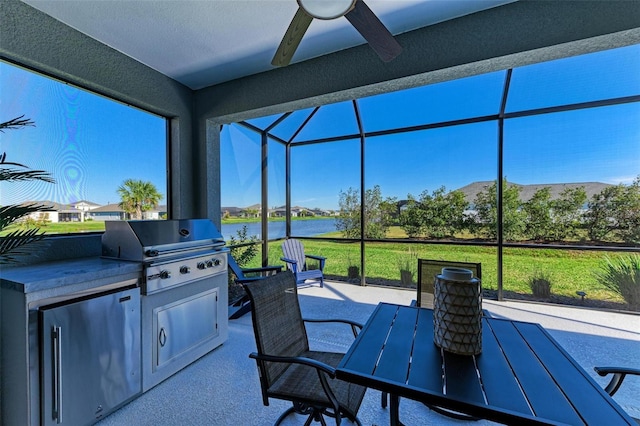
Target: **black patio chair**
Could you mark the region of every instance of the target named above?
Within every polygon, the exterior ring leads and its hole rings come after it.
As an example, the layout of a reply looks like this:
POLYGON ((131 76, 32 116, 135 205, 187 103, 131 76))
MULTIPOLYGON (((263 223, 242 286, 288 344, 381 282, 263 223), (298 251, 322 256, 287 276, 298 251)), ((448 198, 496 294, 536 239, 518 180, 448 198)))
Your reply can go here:
POLYGON ((345 354, 310 350, 306 331, 305 322, 323 322, 344 323, 350 326, 355 337, 362 326, 352 321, 335 319, 331 320, 309 319, 302 319, 298 298, 296 280, 289 270, 269 277, 261 282, 251 282, 243 284, 251 300, 252 318, 257 350, 249 355, 257 362, 264 406, 268 406, 270 398, 292 401, 293 405, 278 418, 275 425, 279 424, 292 413, 296 413, 308 416, 305 425, 309 425, 313 421, 319 421, 325 425, 324 415, 335 418, 336 425, 340 425, 343 417, 361 426, 357 414, 366 390, 365 387, 335 379, 335 369, 345 354))
MULTIPOLYGON (((599 375, 604 377, 612 373, 612 377, 611 379, 605 388, 605 391, 612 397, 618 390, 622 384, 624 380, 627 375, 631 375, 640 376, 640 369, 629 368, 615 367, 594 367, 595 372, 599 375)), ((640 419, 636 418, 632 418, 637 422, 640 426, 640 419)))
MULTIPOLYGON (((272 265, 256 268, 241 268, 230 253, 228 256, 228 265, 231 272, 236 283, 241 284, 241 285, 249 282, 261 280, 271 275, 281 272, 284 266, 272 265)), ((248 295, 245 295, 230 306, 230 312, 229 319, 238 319, 250 311, 250 303, 248 295)))

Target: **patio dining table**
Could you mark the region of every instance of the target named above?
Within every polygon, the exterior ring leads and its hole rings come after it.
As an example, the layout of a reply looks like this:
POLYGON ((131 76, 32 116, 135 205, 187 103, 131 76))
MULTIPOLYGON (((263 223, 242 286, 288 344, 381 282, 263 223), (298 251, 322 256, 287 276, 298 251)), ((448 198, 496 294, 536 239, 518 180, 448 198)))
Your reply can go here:
POLYGON ((393 426, 401 424, 399 417, 399 397, 413 399, 434 407, 506 424, 636 425, 634 421, 560 345, 541 325, 533 323, 483 317, 482 352, 478 355, 457 355, 440 349, 433 343, 433 311, 425 308, 380 303, 376 308, 337 368, 338 378, 387 392, 391 395, 390 422, 393 426))

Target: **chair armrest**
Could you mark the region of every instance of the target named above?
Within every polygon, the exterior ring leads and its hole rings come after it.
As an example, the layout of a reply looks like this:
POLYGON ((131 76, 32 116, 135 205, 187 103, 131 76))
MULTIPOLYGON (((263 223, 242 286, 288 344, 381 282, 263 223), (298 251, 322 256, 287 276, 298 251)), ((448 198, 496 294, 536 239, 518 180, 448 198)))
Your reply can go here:
POLYGON ((253 351, 249 356, 249 357, 260 361, 275 362, 306 365, 314 368, 327 374, 332 378, 335 378, 336 374, 336 369, 329 365, 313 359, 304 357, 291 357, 275 356, 263 354, 259 354, 253 351))
POLYGON ((261 280, 267 277, 259 276, 258 276, 256 277, 251 277, 237 278, 236 276, 235 280, 237 283, 242 284, 248 283, 261 280))
POLYGON ((297 261, 292 259, 289 259, 285 257, 281 257, 281 260, 290 265, 290 268, 294 274, 297 274, 298 270, 297 261))
POLYGON ((308 253, 305 257, 317 260, 322 261, 326 260, 326 257, 314 255, 309 255, 308 253))
POLYGON ((322 323, 342 323, 350 325, 355 338, 359 332, 363 328, 362 324, 351 320, 343 319, 307 319, 303 318, 303 322, 322 323))
POLYGON ((316 260, 319 264, 319 268, 322 272, 323 271, 326 259, 326 257, 319 256, 315 255, 305 255, 305 257, 311 259, 316 260))
POLYGON ((617 392, 625 378, 627 374, 636 375, 640 376, 640 369, 617 367, 594 367, 595 372, 599 375, 604 377, 609 374, 613 374, 612 378, 605 388, 605 390, 611 397, 617 392))

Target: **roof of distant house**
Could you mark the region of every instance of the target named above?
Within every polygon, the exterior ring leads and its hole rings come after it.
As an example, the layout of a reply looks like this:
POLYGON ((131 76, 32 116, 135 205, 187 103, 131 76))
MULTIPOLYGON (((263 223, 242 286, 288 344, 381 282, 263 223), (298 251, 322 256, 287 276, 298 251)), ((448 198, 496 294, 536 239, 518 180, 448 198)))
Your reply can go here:
MULTIPOLYGON (((509 182, 508 186, 516 186, 520 188, 520 200, 527 201, 532 198, 535 192, 546 187, 550 187, 551 196, 552 200, 558 198, 563 191, 569 189, 574 189, 583 187, 587 195, 587 199, 591 199, 592 196, 600 192, 604 189, 613 185, 604 183, 596 182, 568 183, 550 184, 533 184, 525 185, 509 182)), ((465 194, 465 197, 468 202, 473 202, 479 193, 486 190, 489 187, 494 184, 494 181, 478 181, 457 189, 465 194)))

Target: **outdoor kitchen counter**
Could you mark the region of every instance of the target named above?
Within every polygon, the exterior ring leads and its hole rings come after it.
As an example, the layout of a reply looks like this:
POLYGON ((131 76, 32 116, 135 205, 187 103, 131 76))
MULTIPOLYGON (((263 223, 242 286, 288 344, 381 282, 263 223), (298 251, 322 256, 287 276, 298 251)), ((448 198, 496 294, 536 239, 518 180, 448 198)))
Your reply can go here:
POLYGON ((17 291, 25 295, 27 303, 40 300, 75 295, 81 296, 85 294, 90 294, 103 288, 107 289, 114 284, 141 277, 142 265, 138 262, 114 260, 97 257, 83 258, 7 268, 3 268, 0 274, 1 289, 17 291))
MULTIPOLYGON (((42 424, 40 420, 40 358, 39 308, 57 303, 87 296, 99 295, 109 291, 139 285, 142 274, 142 266, 140 262, 113 260, 95 256, 11 267, 3 267, 0 271, 0 331, 2 338, 0 344, 0 392, 2 396, 0 405, 0 424, 13 425, 38 426, 42 424)), ((107 317, 108 313, 95 318, 107 317)))

